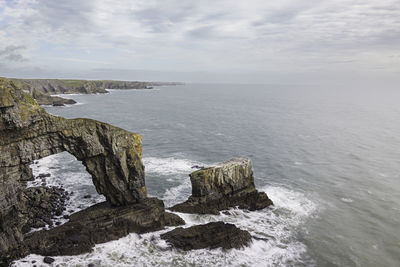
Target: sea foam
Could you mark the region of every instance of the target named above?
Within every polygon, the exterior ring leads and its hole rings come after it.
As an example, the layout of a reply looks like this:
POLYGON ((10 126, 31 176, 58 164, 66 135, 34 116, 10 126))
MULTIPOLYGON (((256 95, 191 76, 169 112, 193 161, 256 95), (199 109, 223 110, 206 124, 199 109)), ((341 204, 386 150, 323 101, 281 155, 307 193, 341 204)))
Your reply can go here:
MULTIPOLYGON (((265 191, 274 202, 274 206, 261 210, 251 212, 234 208, 218 215, 205 215, 176 213, 184 219, 186 223, 183 227, 217 221, 222 221, 235 224, 241 229, 248 230, 255 239, 250 246, 240 249, 234 249, 223 251, 219 249, 212 250, 206 249, 195 250, 186 252, 171 248, 165 241, 160 238, 160 235, 174 228, 170 227, 161 231, 139 235, 133 233, 118 240, 96 245, 93 252, 76 256, 68 256, 54 257, 56 261, 52 264, 63 266, 86 266, 91 263, 97 266, 290 266, 295 262, 302 262, 306 265, 316 265, 313 261, 307 259, 307 246, 298 240, 297 236, 308 219, 316 213, 318 207, 314 201, 302 193, 280 186, 272 186, 268 185, 260 188, 261 191, 265 191)), ((167 173, 172 177, 177 175, 181 177, 181 183, 177 186, 168 189, 163 196, 159 196, 164 200, 167 207, 182 201, 190 195, 190 180, 183 177, 193 171, 192 166, 201 163, 186 159, 148 157, 143 159, 148 173, 167 173)), ((30 266, 33 260, 39 263, 43 261, 43 256, 33 254, 14 263, 14 266, 30 266)), ((79 181, 85 179, 83 176, 76 176, 79 181)))

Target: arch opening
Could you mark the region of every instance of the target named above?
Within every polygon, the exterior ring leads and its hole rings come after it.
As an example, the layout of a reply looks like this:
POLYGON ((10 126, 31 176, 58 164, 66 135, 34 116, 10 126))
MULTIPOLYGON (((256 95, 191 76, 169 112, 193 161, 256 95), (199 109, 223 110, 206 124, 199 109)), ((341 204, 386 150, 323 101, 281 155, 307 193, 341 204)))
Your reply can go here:
MULTIPOLYGON (((65 151, 42 158, 33 162, 30 166, 32 173, 33 180, 27 182, 27 188, 36 188, 43 187, 54 188, 62 190, 63 204, 62 213, 58 212, 52 215, 52 226, 61 225, 68 221, 71 214, 89 207, 95 204, 102 202, 106 200, 104 196, 98 193, 92 179, 92 177, 87 171, 84 165, 71 154, 65 151)), ((32 228, 31 231, 42 230, 40 229, 52 227, 48 223, 43 227, 32 228)))

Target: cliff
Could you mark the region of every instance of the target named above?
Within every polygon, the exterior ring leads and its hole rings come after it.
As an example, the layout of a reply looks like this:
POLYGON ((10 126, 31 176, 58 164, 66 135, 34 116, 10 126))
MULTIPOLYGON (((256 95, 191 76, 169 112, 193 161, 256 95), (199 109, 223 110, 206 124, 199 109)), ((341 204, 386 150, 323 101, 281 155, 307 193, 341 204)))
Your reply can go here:
POLYGON ((183 83, 169 82, 152 82, 130 81, 97 80, 74 80, 52 79, 11 79, 16 86, 29 93, 33 96, 39 105, 54 105, 58 106, 68 104, 72 104, 77 103, 71 99, 66 99, 50 95, 59 94, 98 94, 107 93, 107 89, 152 89, 152 86, 175 85, 180 85, 183 83))
POLYGON ((141 159, 142 155, 141 136, 107 124, 88 119, 66 119, 50 115, 36 103, 32 96, 26 93, 11 81, 0 77, 0 255, 23 240, 22 229, 26 223, 26 218, 21 215, 19 199, 24 190, 24 181, 31 179, 32 175, 29 165, 35 160, 64 151, 68 151, 84 164, 87 170, 92 176, 93 182, 99 194, 103 194, 109 203, 115 206, 125 205, 139 202, 147 196, 145 184, 144 167, 141 159))

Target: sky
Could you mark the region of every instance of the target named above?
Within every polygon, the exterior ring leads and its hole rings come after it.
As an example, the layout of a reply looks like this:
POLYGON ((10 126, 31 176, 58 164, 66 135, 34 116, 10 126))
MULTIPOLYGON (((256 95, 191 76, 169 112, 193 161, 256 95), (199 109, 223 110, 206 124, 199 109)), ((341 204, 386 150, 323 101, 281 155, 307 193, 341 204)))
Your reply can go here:
POLYGON ((34 78, 63 78, 206 82, 249 83, 283 83, 352 82, 400 84, 400 0, 297 0, 263 1, 201 0, 194 1, 180 0, 118 0, 0 0, 0 76, 34 78))

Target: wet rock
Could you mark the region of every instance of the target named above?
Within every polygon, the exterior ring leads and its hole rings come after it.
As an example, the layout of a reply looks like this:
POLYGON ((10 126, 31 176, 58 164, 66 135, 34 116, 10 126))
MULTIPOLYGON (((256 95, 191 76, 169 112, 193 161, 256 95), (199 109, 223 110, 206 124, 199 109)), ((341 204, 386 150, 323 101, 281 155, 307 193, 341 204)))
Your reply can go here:
POLYGON ((44 256, 43 262, 48 264, 52 264, 55 260, 56 259, 47 256, 45 258, 44 256))
POLYGON ((214 249, 219 247, 224 249, 239 248, 248 245, 251 241, 251 236, 249 232, 238 228, 232 224, 221 222, 212 222, 207 224, 194 226, 187 228, 180 227, 161 235, 161 238, 165 240, 173 246, 183 250, 188 250, 208 248, 214 249))
POLYGON ((260 210, 273 204, 272 202, 264 192, 258 192, 255 187, 252 168, 250 159, 244 158, 236 158, 229 161, 219 164, 215 166, 201 169, 190 174, 192 186, 192 194, 186 202, 178 204, 169 209, 175 211, 188 213, 213 214, 219 214, 219 211, 238 206, 239 208, 251 210, 260 210))
POLYGON ((87 199, 92 197, 89 193, 87 196, 86 194, 83 198, 87 199))
POLYGON ((190 168, 195 169, 203 169, 204 167, 205 166, 194 165, 190 168))
POLYGON ((62 103, 54 103, 51 105, 56 106, 66 106, 62 103))
POLYGON ((177 215, 165 212, 164 205, 162 201, 155 198, 148 198, 137 204, 115 207, 106 202, 100 203, 71 215, 70 221, 58 227, 48 230, 39 231, 28 235, 24 240, 23 247, 18 250, 24 255, 31 253, 50 256, 67 255, 75 255, 90 252, 95 244, 102 243, 118 239, 132 232, 139 233, 144 233, 161 229, 166 226, 184 225, 184 221, 177 215))
POLYGON ((41 178, 46 178, 51 176, 51 174, 49 173, 41 173, 36 177, 43 179, 41 178))

